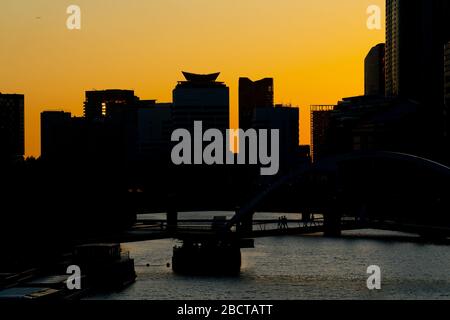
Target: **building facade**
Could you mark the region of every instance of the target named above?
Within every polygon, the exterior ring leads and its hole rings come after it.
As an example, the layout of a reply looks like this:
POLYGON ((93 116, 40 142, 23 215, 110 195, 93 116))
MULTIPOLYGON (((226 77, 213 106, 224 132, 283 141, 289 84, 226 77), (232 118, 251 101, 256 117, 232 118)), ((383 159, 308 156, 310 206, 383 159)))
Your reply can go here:
POLYGON ((71 127, 71 113, 62 111, 45 111, 41 113, 41 158, 46 160, 51 159, 63 159, 70 156, 70 149, 72 148, 70 139, 71 127))
POLYGON ((444 112, 446 131, 445 133, 446 137, 448 143, 450 139, 450 42, 448 42, 445 47, 444 72, 444 82, 445 104, 445 110, 444 112))
POLYGON ((176 87, 173 91, 173 102, 172 117, 174 129, 183 128, 188 129, 192 129, 195 121, 202 121, 204 129, 215 128, 221 130, 225 130, 229 128, 229 88, 222 82, 216 81, 220 73, 206 75, 202 75, 183 72, 186 81, 179 81, 176 87))
POLYGON ((0 158, 3 159, 11 160, 23 158, 25 152, 24 137, 24 95, 18 94, 0 94, 0 158))
POLYGON ((278 130, 279 132, 279 146, 280 172, 288 171, 290 169, 295 168, 298 163, 300 153, 299 138, 299 109, 292 107, 280 105, 276 105, 275 107, 269 108, 257 108, 254 110, 251 127, 257 130, 259 129, 278 130))
POLYGON ((445 89, 445 100, 447 105, 450 105, 450 42, 448 42, 445 47, 445 58, 444 63, 445 77, 445 81, 444 85, 445 89))
POLYGON ((426 102, 432 105, 442 105, 443 91, 443 71, 442 64, 444 53, 444 44, 448 41, 450 26, 450 4, 448 0, 386 0, 386 55, 385 59, 386 67, 386 96, 398 96, 420 102, 426 102))
POLYGON ((314 162, 325 156, 329 154, 328 148, 329 144, 327 142, 328 135, 327 134, 330 124, 330 119, 333 111, 336 105, 312 105, 310 108, 311 123, 310 128, 311 126, 311 157, 314 162))
POLYGON ((417 128, 421 125, 422 118, 419 112, 420 104, 407 99, 397 98, 389 98, 377 96, 357 96, 343 99, 333 106, 312 106, 312 134, 313 160, 316 161, 328 156, 363 151, 387 151, 400 152, 429 157, 430 153, 427 137, 417 128))
POLYGON ((164 103, 158 103, 154 100, 141 100, 135 96, 133 91, 123 90, 86 91, 85 117, 72 117, 70 113, 59 111, 46 111, 41 114, 41 154, 44 159, 55 161, 101 162, 126 161, 156 161, 162 163, 167 162, 168 152, 172 127, 172 104, 164 103))
POLYGON ((250 128, 253 115, 256 108, 272 108, 274 105, 274 83, 273 78, 265 78, 257 81, 253 81, 248 78, 239 78, 239 128, 246 129, 250 128))
POLYGON ((368 54, 365 59, 365 96, 385 96, 385 44, 381 43, 373 47, 368 54))
POLYGON ((398 84, 398 77, 399 55, 398 51, 399 29, 399 0, 386 0, 386 35, 385 58, 385 92, 387 96, 391 96, 398 95, 399 91, 398 84))
POLYGON ((138 139, 137 143, 138 147, 138 154, 139 158, 148 161, 163 163, 167 163, 171 160, 169 158, 171 133, 172 127, 172 103, 157 103, 154 101, 141 104, 138 110, 137 121, 138 131, 138 139))
POLYGON ((124 147, 120 138, 117 134, 117 130, 110 123, 103 121, 95 121, 89 120, 84 117, 72 117, 70 113, 61 111, 45 111, 41 113, 41 156, 43 160, 55 163, 76 163, 80 165, 84 165, 88 163, 93 166, 98 166, 102 163, 111 163, 118 160, 122 160, 128 155, 124 153, 124 147))
POLYGON ((108 90, 90 91, 86 91, 84 106, 84 117, 89 120, 98 120, 106 118, 112 118, 117 115, 118 117, 122 113, 124 108, 128 108, 133 105, 139 100, 135 95, 133 90, 124 90, 110 89, 108 90))

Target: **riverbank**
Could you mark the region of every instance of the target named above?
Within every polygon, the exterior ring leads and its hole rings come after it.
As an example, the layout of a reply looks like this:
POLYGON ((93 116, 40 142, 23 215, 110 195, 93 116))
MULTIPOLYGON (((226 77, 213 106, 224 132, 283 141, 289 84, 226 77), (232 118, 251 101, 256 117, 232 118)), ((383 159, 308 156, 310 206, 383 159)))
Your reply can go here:
POLYGON ((80 299, 90 293, 120 290, 134 282, 136 278, 134 266, 134 260, 130 258, 128 251, 122 250, 120 244, 89 244, 75 247, 72 252, 62 255, 54 263, 24 271, 5 273, 0 274, 0 300, 71 300, 80 299))

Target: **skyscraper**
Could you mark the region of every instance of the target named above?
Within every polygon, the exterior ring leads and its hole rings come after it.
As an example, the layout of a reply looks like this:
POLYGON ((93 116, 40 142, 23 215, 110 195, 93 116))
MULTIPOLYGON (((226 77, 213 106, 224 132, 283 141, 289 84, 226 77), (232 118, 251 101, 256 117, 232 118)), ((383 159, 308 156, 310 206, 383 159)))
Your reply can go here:
POLYGON ((365 59, 365 95, 372 95, 385 96, 385 43, 380 43, 372 48, 369 52, 365 59))
POLYGON ((172 123, 171 113, 172 111, 172 104, 168 103, 158 103, 154 100, 152 101, 141 101, 138 111, 137 123, 138 133, 137 144, 139 157, 148 161, 161 162, 166 163, 168 162, 172 123))
POLYGON ((399 2, 398 0, 386 0, 386 34, 385 57, 385 81, 386 83, 385 88, 385 92, 387 96, 391 96, 398 95, 399 90, 398 85, 398 62, 399 58, 398 54, 399 22, 399 12, 398 8, 399 2))
POLYGON ((9 160, 23 157, 24 153, 24 95, 16 94, 0 94, 0 158, 9 160))
POLYGON ((444 113, 446 130, 446 138, 450 140, 450 42, 448 42, 445 47, 444 73, 444 79, 445 101, 445 109, 444 113))
POLYGON ((311 154, 314 161, 320 160, 318 159, 329 154, 327 136, 330 124, 330 119, 332 115, 332 111, 335 109, 335 105, 313 105, 310 107, 311 127, 311 154))
POLYGON ((253 115, 256 108, 270 108, 274 106, 274 85, 273 78, 265 78, 257 81, 253 81, 248 78, 239 78, 239 125, 241 129, 246 129, 250 128, 253 115))
POLYGON ((182 128, 189 129, 193 128, 194 121, 202 121, 204 129, 211 128, 215 128, 221 130, 225 130, 229 128, 229 88, 222 82, 216 81, 220 73, 206 75, 202 75, 183 72, 186 81, 179 81, 176 87, 173 91, 173 108, 172 113, 173 125, 175 129, 182 128))
POLYGON ((426 102, 432 105, 442 105, 443 95, 443 70, 442 65, 444 44, 449 40, 450 26, 450 1, 446 0, 386 0, 386 95, 391 96, 399 96, 421 102, 426 102))
POLYGON ((299 134, 299 109, 294 107, 279 105, 274 106, 276 107, 268 108, 256 108, 253 114, 252 123, 252 128, 257 129, 279 130, 279 148, 280 172, 282 172, 294 168, 298 165, 299 157, 298 159, 300 149, 299 144, 300 139, 299 134))
POLYGON ((447 105, 450 106, 450 42, 448 42, 445 47, 445 62, 444 66, 445 72, 445 85, 444 83, 445 91, 445 100, 447 105))

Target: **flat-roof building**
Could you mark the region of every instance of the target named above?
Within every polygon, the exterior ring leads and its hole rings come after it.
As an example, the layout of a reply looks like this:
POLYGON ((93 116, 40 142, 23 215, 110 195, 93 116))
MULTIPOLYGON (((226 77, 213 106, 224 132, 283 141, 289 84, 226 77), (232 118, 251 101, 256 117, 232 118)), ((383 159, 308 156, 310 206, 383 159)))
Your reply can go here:
POLYGON ((449 41, 450 27, 450 1, 446 0, 386 0, 386 96, 398 96, 420 102, 428 102, 432 108, 436 109, 442 105, 443 93, 443 72, 442 63, 444 55, 444 44, 449 41))
POLYGON ((229 88, 222 82, 218 82, 217 79, 220 73, 209 74, 203 75, 183 72, 186 81, 179 81, 173 92, 173 102, 172 117, 174 129, 183 128, 188 129, 192 129, 195 121, 202 121, 204 129, 215 128, 221 130, 225 130, 229 128, 229 88))
POLYGON ((24 95, 20 94, 4 94, 0 93, 0 158, 10 160, 23 158, 25 152, 24 137, 24 95))

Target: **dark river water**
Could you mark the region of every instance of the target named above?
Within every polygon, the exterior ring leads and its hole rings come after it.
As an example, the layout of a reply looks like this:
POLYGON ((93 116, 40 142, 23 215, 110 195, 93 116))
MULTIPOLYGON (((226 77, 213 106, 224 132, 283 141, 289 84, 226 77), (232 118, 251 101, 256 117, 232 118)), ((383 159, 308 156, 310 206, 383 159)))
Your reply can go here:
POLYGON ((242 271, 240 276, 232 278, 208 277, 191 277, 175 275, 167 265, 171 260, 173 246, 178 242, 174 240, 163 240, 124 244, 123 248, 130 251, 130 255, 135 259, 137 278, 136 282, 121 292, 91 296, 91 299, 159 300, 170 299, 268 299, 273 300, 308 299, 450 299, 450 247, 445 245, 436 245, 419 242, 416 237, 398 233, 370 230, 344 232, 343 238, 325 238, 320 235, 304 236, 291 236, 255 239, 255 249, 242 249, 242 271), (372 265, 378 265, 381 270, 381 290, 368 290, 366 282, 368 277, 367 268, 372 265))

